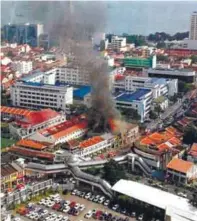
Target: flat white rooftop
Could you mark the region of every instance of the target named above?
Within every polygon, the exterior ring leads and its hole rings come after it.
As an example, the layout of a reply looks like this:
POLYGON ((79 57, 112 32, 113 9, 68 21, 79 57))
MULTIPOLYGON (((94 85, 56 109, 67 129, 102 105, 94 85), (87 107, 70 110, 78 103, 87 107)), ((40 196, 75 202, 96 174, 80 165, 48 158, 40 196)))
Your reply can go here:
POLYGON ((197 208, 195 208, 189 203, 187 199, 178 196, 146 185, 137 182, 125 180, 119 180, 112 188, 112 190, 144 202, 149 204, 160 208, 166 210, 166 215, 169 215, 175 219, 172 220, 189 221, 187 220, 193 221, 197 221, 197 208))

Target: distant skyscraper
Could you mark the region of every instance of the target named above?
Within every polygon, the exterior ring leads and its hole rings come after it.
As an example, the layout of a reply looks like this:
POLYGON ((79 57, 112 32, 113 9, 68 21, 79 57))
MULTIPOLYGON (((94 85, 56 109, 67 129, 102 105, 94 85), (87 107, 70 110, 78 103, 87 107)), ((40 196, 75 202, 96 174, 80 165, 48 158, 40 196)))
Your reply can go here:
POLYGON ((9 43, 28 44, 33 47, 39 46, 39 38, 42 33, 43 35, 43 25, 41 24, 9 24, 4 26, 4 39, 8 41, 9 43))
POLYGON ((192 40, 197 40, 197 11, 196 11, 192 13, 190 26, 190 30, 189 39, 192 40))

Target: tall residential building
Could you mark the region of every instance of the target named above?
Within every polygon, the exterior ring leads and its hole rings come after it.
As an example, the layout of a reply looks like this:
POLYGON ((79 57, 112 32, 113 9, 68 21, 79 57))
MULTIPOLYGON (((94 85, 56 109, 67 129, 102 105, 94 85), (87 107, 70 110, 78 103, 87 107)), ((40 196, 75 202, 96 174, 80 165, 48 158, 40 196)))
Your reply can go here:
POLYGON ((10 43, 24 44, 28 44, 33 47, 39 46, 39 39, 41 34, 42 36, 43 32, 43 25, 41 24, 32 24, 26 23, 28 24, 10 24, 6 25, 3 27, 4 35, 4 39, 8 41, 10 43))
POLYGON ((190 26, 190 30, 189 39, 192 40, 197 40, 197 11, 196 11, 192 13, 190 26))

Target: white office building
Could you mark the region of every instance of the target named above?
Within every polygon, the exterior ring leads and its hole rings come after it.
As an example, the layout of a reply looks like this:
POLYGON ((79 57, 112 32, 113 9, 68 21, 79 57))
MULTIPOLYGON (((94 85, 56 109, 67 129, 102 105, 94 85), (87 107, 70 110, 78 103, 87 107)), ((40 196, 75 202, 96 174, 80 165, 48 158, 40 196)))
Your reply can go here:
POLYGON ((53 71, 56 71, 56 80, 62 83, 67 83, 73 85, 89 85, 89 73, 87 71, 79 69, 80 68, 69 66, 65 66, 58 68, 53 71))
POLYGON ((55 74, 53 71, 49 72, 43 73, 45 72, 37 72, 16 82, 11 88, 11 96, 12 104, 15 106, 30 108, 45 108, 60 109, 65 111, 67 109, 68 105, 73 103, 73 88, 69 86, 58 84, 55 83, 55 74))
POLYGON ((147 89, 139 89, 134 92, 124 92, 119 94, 114 97, 116 107, 118 108, 125 109, 132 109, 137 110, 138 115, 139 114, 141 122, 144 122, 145 118, 149 112, 151 108, 151 104, 153 100, 153 94, 151 90, 147 89))
POLYGON ((177 79, 173 79, 153 78, 145 77, 129 76, 124 76, 126 77, 122 80, 118 81, 114 81, 113 88, 114 91, 118 90, 133 91, 137 90, 142 88, 149 89, 153 92, 153 98, 157 98, 161 96, 172 96, 177 93, 178 93, 178 81, 177 79))
POLYGON ((111 48, 115 50, 119 50, 118 51, 122 48, 126 47, 126 38, 124 37, 112 36, 111 43, 111 48))
POLYGON ((18 72, 20 74, 26 74, 30 72, 31 70, 32 72, 32 61, 14 61, 13 63, 12 61, 12 66, 14 70, 18 72))

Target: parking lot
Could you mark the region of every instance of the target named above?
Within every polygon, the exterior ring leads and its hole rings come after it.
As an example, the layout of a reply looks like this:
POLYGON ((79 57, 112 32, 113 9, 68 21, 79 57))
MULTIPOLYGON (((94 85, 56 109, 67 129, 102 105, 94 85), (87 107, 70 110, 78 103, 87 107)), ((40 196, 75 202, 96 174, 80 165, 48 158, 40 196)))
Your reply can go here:
POLYGON ((63 195, 55 194, 49 197, 41 199, 38 203, 30 203, 26 206, 20 207, 17 211, 17 217, 21 218, 16 221, 22 221, 22 220, 26 221, 35 220, 40 221, 38 220, 47 221, 74 221, 91 220, 89 221, 95 220, 118 221, 134 221, 135 219, 122 214, 113 210, 108 208, 110 201, 103 196, 93 196, 92 193, 84 193, 75 189, 72 194, 68 193, 67 195, 63 195))

